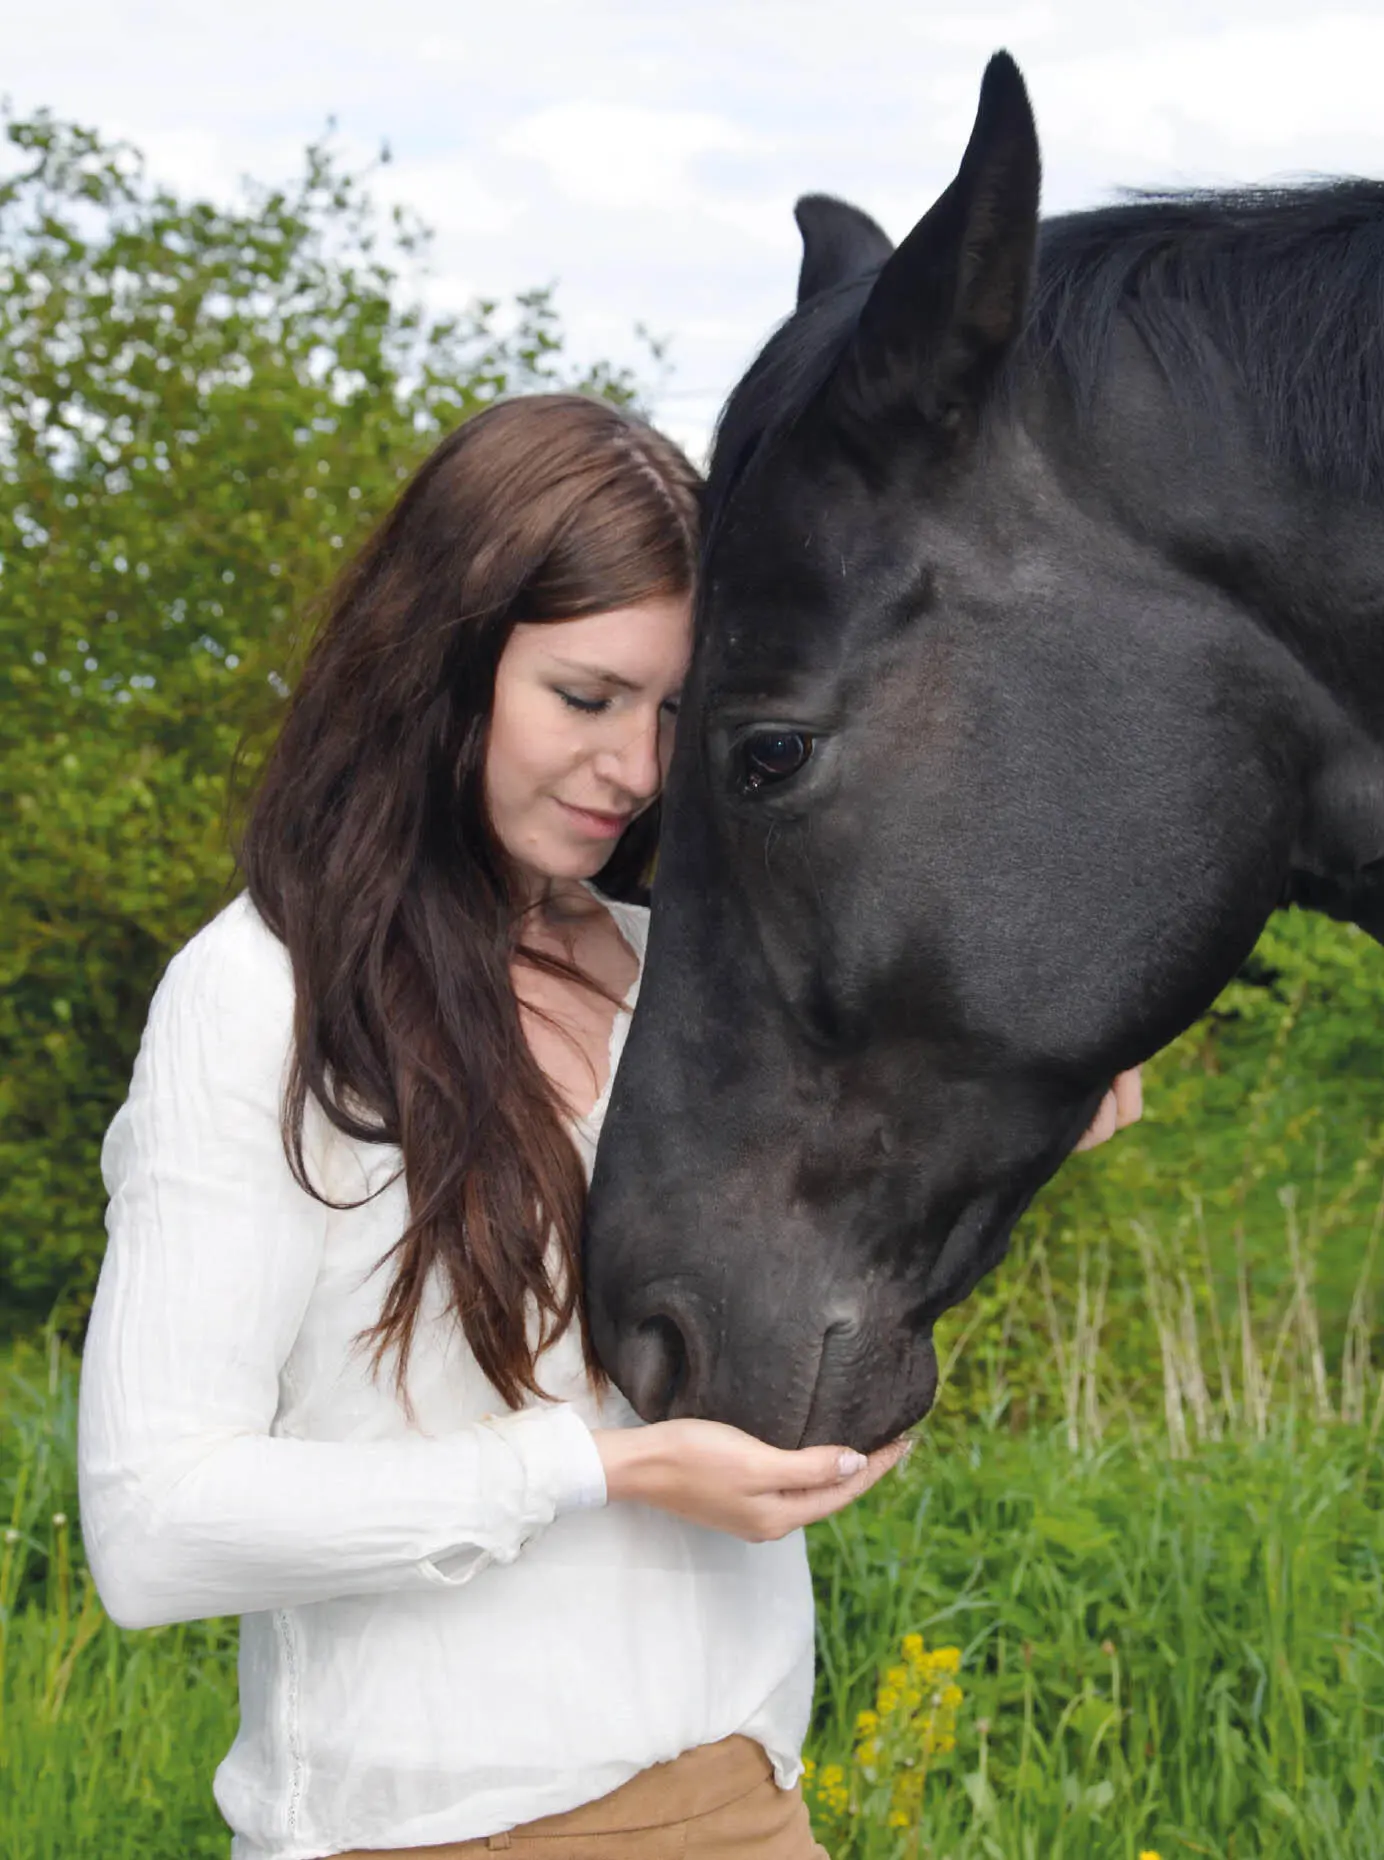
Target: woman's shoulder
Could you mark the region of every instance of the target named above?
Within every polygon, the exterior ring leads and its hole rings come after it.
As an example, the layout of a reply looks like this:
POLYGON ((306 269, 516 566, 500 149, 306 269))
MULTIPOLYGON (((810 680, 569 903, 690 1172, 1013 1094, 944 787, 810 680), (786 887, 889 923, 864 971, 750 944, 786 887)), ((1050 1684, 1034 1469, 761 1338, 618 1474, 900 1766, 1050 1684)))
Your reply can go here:
POLYGON ((286 948, 262 920, 248 894, 240 893, 195 934, 172 958, 156 991, 151 1018, 163 1014, 180 1020, 214 1018, 225 1031, 235 1030, 247 1038, 271 1029, 276 1035, 292 1026, 294 999, 292 968, 286 948))
POLYGON ((241 892, 189 939, 172 959, 167 973, 205 980, 252 981, 261 986, 285 984, 292 990, 292 970, 286 948, 260 916, 247 892, 241 892))
POLYGON ((292 1042, 294 995, 289 956, 244 895, 233 900, 183 946, 171 960, 153 996, 127 1099, 108 1129, 101 1165, 111 1194, 139 1160, 142 1145, 176 1141, 165 1130, 216 1132, 219 1143, 241 1128, 246 1113, 277 1131, 281 1090, 292 1042))

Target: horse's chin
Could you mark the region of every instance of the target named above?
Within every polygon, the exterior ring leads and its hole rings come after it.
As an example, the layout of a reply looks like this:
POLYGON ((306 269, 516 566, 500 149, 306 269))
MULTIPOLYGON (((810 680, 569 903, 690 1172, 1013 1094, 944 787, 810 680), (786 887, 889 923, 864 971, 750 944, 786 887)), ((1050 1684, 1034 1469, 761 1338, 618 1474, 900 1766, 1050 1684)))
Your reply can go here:
POLYGON ((937 1394, 938 1368, 935 1351, 930 1336, 904 1384, 887 1387, 877 1396, 855 1407, 842 1424, 841 1432, 848 1444, 867 1454, 898 1438, 923 1419, 931 1410, 937 1394))
POLYGON ((776 1444, 803 1447, 826 1444, 847 1446, 868 1453, 894 1440, 922 1420, 931 1409, 937 1393, 938 1364, 931 1332, 924 1335, 913 1334, 886 1355, 876 1355, 867 1367, 857 1362, 854 1376, 848 1363, 824 1365, 807 1415, 792 1438, 791 1423, 778 1431, 782 1436, 776 1444))

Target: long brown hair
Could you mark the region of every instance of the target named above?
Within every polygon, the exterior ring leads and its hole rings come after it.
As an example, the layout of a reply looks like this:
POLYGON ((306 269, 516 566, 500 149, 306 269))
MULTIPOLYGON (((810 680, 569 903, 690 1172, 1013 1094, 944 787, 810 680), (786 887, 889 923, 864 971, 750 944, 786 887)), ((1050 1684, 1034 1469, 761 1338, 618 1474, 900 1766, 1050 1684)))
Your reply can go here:
MULTIPOLYGON (((284 1099, 284 1142, 297 1181, 322 1201, 304 1162, 304 1115, 309 1093, 348 1138, 400 1148, 410 1222, 389 1256, 394 1271, 372 1339, 376 1365, 393 1348, 401 1392, 423 1293, 437 1271, 477 1362, 507 1404, 538 1392, 534 1359, 580 1315, 579 1248, 585 1181, 558 1096, 528 1049, 509 967, 522 948, 515 882, 484 805, 484 762, 497 663, 515 624, 570 619, 690 590, 695 568, 699 478, 677 448, 631 414, 577 395, 551 394, 498 403, 451 433, 428 457, 336 587, 248 813, 239 855, 252 902, 290 952, 296 990, 294 1060, 284 1099)), ((628 896, 648 870, 658 830, 656 806, 630 825, 597 882, 612 896, 628 896)))

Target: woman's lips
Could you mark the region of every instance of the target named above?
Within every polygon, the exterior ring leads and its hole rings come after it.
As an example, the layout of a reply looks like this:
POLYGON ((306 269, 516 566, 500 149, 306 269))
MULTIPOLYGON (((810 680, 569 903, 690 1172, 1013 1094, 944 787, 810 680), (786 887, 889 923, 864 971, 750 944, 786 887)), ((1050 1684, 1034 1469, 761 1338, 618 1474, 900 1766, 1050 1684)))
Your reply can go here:
POLYGON ((579 829, 592 838, 605 839, 615 839, 621 835, 633 817, 632 813, 615 814, 596 811, 559 801, 559 805, 579 829))

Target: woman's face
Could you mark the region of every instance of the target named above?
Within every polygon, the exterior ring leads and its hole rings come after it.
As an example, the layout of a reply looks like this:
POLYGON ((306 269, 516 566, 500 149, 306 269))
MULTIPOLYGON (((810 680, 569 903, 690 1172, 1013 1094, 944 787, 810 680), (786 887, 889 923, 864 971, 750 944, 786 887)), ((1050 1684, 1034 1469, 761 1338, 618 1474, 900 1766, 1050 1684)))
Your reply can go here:
POLYGON ((517 625, 502 652, 497 671, 485 766, 485 793, 492 823, 504 848, 526 877, 543 883, 591 877, 603 867, 629 822, 658 798, 671 754, 674 718, 691 648, 691 596, 662 596, 577 620, 517 625))

